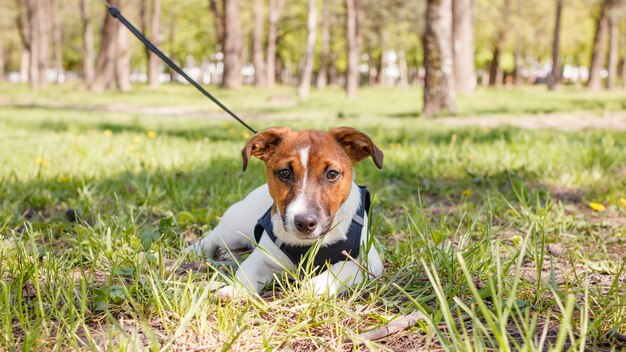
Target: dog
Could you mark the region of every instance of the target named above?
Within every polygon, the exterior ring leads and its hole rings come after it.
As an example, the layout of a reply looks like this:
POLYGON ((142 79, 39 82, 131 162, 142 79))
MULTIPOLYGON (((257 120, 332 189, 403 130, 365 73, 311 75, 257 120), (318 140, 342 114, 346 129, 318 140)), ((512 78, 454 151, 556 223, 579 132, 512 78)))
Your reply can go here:
POLYGON ((250 293, 257 293, 278 274, 303 268, 305 264, 312 264, 317 270, 326 269, 305 283, 317 295, 336 295, 349 287, 365 281, 370 275, 379 276, 383 270, 382 263, 368 230, 369 192, 354 182, 354 165, 370 156, 379 170, 383 165, 383 153, 366 134, 349 127, 332 128, 328 131, 310 130, 294 131, 285 127, 274 127, 255 134, 242 150, 244 172, 252 156, 265 162, 267 182, 227 209, 217 226, 199 241, 189 246, 186 250, 211 259, 219 248, 231 253, 244 249, 252 249, 250 255, 240 263, 232 283, 219 289, 218 296, 224 300, 250 293))

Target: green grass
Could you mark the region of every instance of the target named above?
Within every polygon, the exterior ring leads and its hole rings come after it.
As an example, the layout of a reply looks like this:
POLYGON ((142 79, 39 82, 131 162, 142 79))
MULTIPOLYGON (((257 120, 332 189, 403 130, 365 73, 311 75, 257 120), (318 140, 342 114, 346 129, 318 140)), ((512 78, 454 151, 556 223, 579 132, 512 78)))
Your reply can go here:
MULTIPOLYGON (((344 99, 340 91, 315 92, 308 101, 298 101, 286 87, 268 93, 247 88, 237 92, 217 91, 234 110, 261 117, 251 122, 257 129, 283 123, 296 128, 348 125, 367 131, 385 153, 385 168, 379 172, 368 159, 357 167, 357 182, 368 185, 374 194, 373 229, 386 265, 385 275, 336 298, 313 299, 294 282, 281 280, 261 293, 264 299, 220 303, 211 290, 220 278, 214 270, 181 255, 181 248, 215 225, 223 211, 265 180, 261 161, 254 161, 247 172, 241 172, 240 151, 249 135, 231 120, 81 110, 86 106, 109 104, 139 107, 154 104, 217 111, 188 87, 172 86, 153 92, 141 87, 129 93, 86 94, 71 87, 53 88, 34 94, 22 86, 0 85, 0 216, 0 350, 76 349, 81 350, 272 349, 305 350, 431 348, 449 350, 624 350, 613 333, 626 334, 626 208, 619 200, 626 197, 626 132, 591 130, 572 132, 512 128, 455 127, 413 117, 420 103, 418 90, 366 89, 355 102, 344 99), (377 342, 361 341, 358 334, 419 309, 428 318, 412 328, 377 342), (601 202, 607 209, 596 213, 587 204, 601 202)), ((592 95, 571 89, 551 95, 535 87, 507 91, 480 90, 473 98, 460 98, 461 115, 496 114, 502 117, 549 112, 581 112, 597 115, 623 110, 626 93, 592 95)))

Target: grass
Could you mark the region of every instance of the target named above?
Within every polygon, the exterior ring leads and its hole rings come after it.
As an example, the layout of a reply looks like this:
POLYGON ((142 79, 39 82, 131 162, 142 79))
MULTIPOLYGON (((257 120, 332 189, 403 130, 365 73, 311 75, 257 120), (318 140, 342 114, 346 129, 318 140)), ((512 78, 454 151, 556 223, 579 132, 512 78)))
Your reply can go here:
MULTIPOLYGON (((446 350, 625 350, 619 338, 626 334, 626 199, 626 132, 589 129, 576 132, 512 128, 455 127, 412 117, 419 107, 419 91, 367 89, 355 103, 338 96, 338 91, 317 92, 307 101, 298 101, 289 89, 266 92, 244 89, 238 93, 217 91, 234 110, 261 117, 251 122, 256 128, 285 123, 296 128, 350 125, 367 131, 385 153, 385 168, 379 172, 369 160, 358 165, 357 182, 368 185, 374 193, 373 229, 386 265, 384 276, 335 298, 313 299, 294 282, 280 280, 262 292, 262 300, 219 302, 211 290, 219 279, 219 263, 208 266, 181 256, 181 249, 216 224, 223 210, 265 181, 261 162, 255 161, 247 172, 241 172, 240 150, 249 134, 228 119, 157 116, 142 111, 122 112, 89 111, 84 108, 105 104, 139 107, 153 104, 216 111, 187 87, 169 86, 153 93, 142 87, 127 94, 113 93, 89 95, 71 87, 53 88, 32 95, 24 86, 0 85, 0 110, 0 350, 74 349, 79 350, 252 350, 423 349, 446 350), (412 328, 379 341, 363 341, 358 335, 418 309, 427 317, 412 328), (600 202, 606 210, 594 212, 587 203, 600 202)), ((549 112, 607 114, 624 109, 625 93, 591 95, 571 89, 551 95, 534 87, 504 91, 480 90, 474 97, 460 99, 461 116, 494 113, 502 117, 549 112)))

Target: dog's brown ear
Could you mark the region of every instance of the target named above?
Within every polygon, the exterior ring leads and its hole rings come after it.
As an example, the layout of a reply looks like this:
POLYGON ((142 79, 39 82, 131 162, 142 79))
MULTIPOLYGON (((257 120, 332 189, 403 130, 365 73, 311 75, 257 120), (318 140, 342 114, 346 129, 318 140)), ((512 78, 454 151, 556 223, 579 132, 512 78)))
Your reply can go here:
POLYGON ((370 156, 371 156, 376 166, 381 169, 383 165, 383 153, 373 142, 369 136, 355 129, 348 127, 340 127, 329 130, 329 131, 342 146, 348 155, 356 162, 360 161, 370 156))
POLYGON ((261 160, 266 161, 287 134, 291 132, 291 129, 286 127, 272 127, 255 134, 248 142, 242 151, 243 163, 243 172, 247 169, 248 162, 251 155, 256 157, 261 160))

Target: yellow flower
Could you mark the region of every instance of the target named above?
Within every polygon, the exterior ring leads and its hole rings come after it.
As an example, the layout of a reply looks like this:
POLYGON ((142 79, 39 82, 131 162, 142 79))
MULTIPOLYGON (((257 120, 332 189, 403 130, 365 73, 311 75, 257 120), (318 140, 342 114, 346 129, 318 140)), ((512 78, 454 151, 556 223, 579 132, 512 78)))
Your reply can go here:
POLYGON ((107 129, 103 131, 103 134, 106 136, 112 136, 113 134, 113 132, 109 129, 107 129))
POLYGON ((128 146, 127 150, 130 152, 135 152, 137 150, 135 146, 133 145, 129 145, 131 146, 128 146))
POLYGON ((57 179, 58 182, 61 183, 67 183, 69 181, 69 177, 66 175, 59 175, 57 179))
POLYGON ((470 196, 472 195, 472 191, 469 189, 465 189, 462 193, 462 195, 468 197, 466 196, 470 196))
POLYGON ((46 160, 40 157, 37 157, 36 160, 36 162, 39 166, 44 168, 47 167, 48 164, 46 160))
POLYGON ((596 211, 600 212, 606 210, 606 208, 603 204, 594 202, 590 202, 589 205, 590 208, 596 211))
POLYGON ((622 206, 626 207, 626 199, 624 198, 620 198, 619 201, 622 206))
POLYGON ((244 138, 250 138, 251 136, 249 132, 247 131, 243 131, 243 133, 242 133, 244 138))
POLYGON ((148 130, 146 134, 147 136, 147 137, 151 139, 156 137, 157 133, 155 131, 151 130, 149 130, 149 132, 148 130))
POLYGON ((140 144, 142 142, 142 138, 139 136, 135 136, 134 135, 133 140, 135 144, 140 144))

